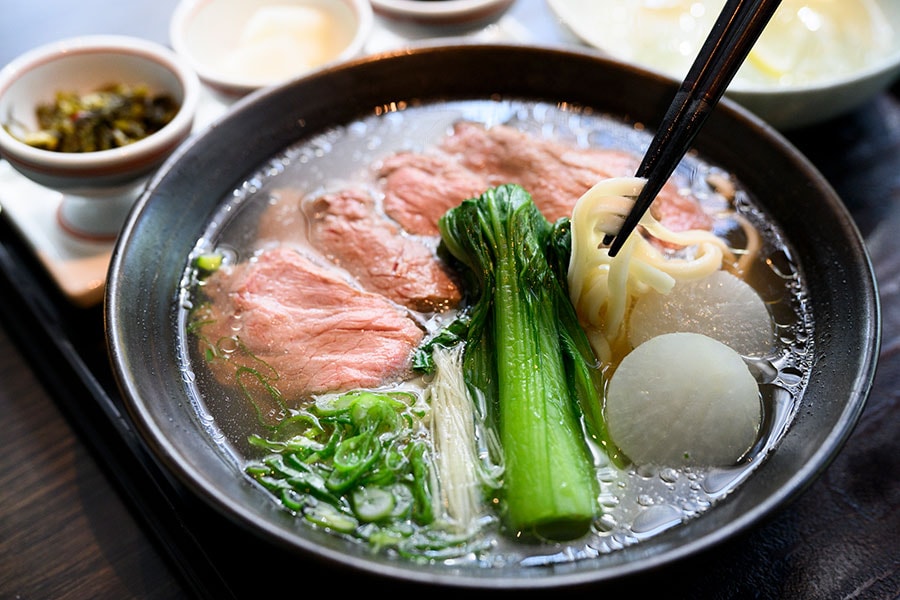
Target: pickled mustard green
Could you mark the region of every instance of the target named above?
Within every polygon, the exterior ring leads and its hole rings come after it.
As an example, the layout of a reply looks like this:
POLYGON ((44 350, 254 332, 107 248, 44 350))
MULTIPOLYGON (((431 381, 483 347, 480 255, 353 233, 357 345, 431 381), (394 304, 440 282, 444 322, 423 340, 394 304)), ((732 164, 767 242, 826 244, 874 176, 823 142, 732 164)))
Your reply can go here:
POLYGON ((17 135, 8 124, 7 130, 27 145, 46 150, 71 153, 83 153, 119 148, 143 139, 160 130, 176 116, 179 106, 172 96, 165 94, 153 94, 147 85, 113 84, 85 94, 68 91, 57 91, 53 102, 39 105, 36 110, 38 129, 17 135))

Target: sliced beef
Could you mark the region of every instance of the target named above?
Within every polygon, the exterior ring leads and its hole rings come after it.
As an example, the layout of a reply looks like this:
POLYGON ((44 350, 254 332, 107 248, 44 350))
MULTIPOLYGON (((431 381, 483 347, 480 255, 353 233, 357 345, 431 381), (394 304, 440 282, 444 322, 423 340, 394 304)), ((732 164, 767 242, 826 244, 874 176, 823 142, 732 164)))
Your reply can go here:
POLYGON ((461 300, 461 292, 444 264, 434 253, 438 239, 424 240, 406 235, 396 223, 377 212, 374 199, 365 191, 355 187, 309 199, 292 190, 280 190, 276 195, 276 202, 261 219, 259 233, 261 238, 296 243, 306 242, 325 257, 357 279, 363 288, 379 293, 408 308, 423 312, 442 311, 456 306, 461 300))
POLYGON ((307 208, 310 220, 310 239, 313 245, 334 262, 349 271, 368 290, 379 293, 405 306, 421 312, 441 311, 458 306, 462 298, 461 292, 443 264, 436 257, 434 248, 404 234, 396 223, 376 214, 374 200, 367 193, 354 190, 346 190, 338 193, 322 195, 307 208))
MULTIPOLYGON (((437 233, 437 220, 445 211, 465 199, 478 195, 488 188, 505 183, 518 183, 531 194, 537 206, 550 221, 570 215, 575 203, 584 192, 600 180, 612 177, 634 175, 639 163, 638 157, 623 151, 593 148, 585 149, 535 137, 507 126, 486 127, 473 122, 459 122, 437 151, 428 155, 407 153, 399 154, 384 160, 378 173, 384 183, 384 210, 409 231, 425 234, 437 233)), ((712 221, 695 199, 680 194, 673 182, 668 182, 651 208, 656 217, 672 229, 709 228, 712 221)))
POLYGON ((637 159, 632 155, 621 151, 600 149, 582 149, 548 140, 541 140, 508 126, 485 127, 471 122, 459 122, 452 135, 447 137, 443 145, 445 151, 456 156, 463 166, 475 172, 486 173, 492 187, 506 182, 518 183, 532 195, 535 203, 549 221, 554 221, 561 217, 570 215, 578 198, 598 181, 612 177, 633 175, 638 165, 637 159))
POLYGON ((303 194, 300 190, 292 188, 281 188, 274 191, 270 196, 268 205, 262 213, 257 224, 256 237, 258 247, 264 247, 282 244, 286 244, 298 246, 308 246, 308 237, 309 223, 302 209, 303 194))
POLYGON ((487 174, 473 173, 452 156, 441 154, 398 153, 384 160, 378 172, 383 181, 384 197, 383 204, 385 212, 410 233, 421 235, 435 235, 439 233, 437 225, 439 218, 448 210, 468 198, 477 197, 491 186, 487 174))
POLYGON ((423 338, 423 332, 404 310, 380 295, 358 289, 339 277, 330 269, 323 268, 293 249, 277 248, 262 253, 257 260, 215 273, 207 282, 206 289, 211 301, 201 335, 224 351, 224 359, 211 361, 210 366, 217 379, 224 384, 235 384, 240 367, 260 374, 289 400, 297 401, 311 394, 382 385, 409 376, 411 353, 423 338))

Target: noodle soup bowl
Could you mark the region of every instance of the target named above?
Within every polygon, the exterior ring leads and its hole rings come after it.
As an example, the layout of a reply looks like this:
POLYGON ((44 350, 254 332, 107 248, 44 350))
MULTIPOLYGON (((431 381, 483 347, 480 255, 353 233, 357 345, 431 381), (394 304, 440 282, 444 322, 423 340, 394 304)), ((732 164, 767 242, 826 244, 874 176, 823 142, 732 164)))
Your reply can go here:
MULTIPOLYGON (((608 118, 625 125, 626 137, 652 132, 676 90, 670 79, 587 52, 511 45, 426 46, 359 59, 250 96, 229 114, 181 148, 149 184, 129 218, 114 250, 105 297, 107 336, 112 365, 131 420, 155 459, 189 492, 242 534, 225 554, 249 572, 292 572, 299 578, 348 575, 370 588, 414 593, 442 588, 516 592, 551 587, 582 587, 602 592, 600 585, 674 564, 691 578, 704 576, 703 552, 757 526, 803 492, 834 459, 857 422, 872 383, 880 341, 880 312, 871 265, 860 235, 841 200, 803 156, 763 122, 727 100, 718 108, 696 140, 696 155, 728 172, 747 192, 762 219, 783 233, 784 246, 772 251, 771 263, 799 278, 803 288, 785 296, 801 305, 812 336, 798 349, 806 367, 794 373, 789 418, 749 471, 724 471, 703 485, 715 501, 702 514, 673 523, 650 514, 625 537, 606 538, 572 553, 566 544, 547 544, 524 558, 514 544, 504 548, 510 553, 487 564, 474 560, 413 560, 373 549, 299 520, 244 474, 241 460, 223 432, 230 422, 210 411, 194 387, 201 367, 187 359, 193 343, 186 337, 186 274, 198 252, 208 249, 210 231, 237 223, 231 202, 259 190, 269 176, 276 180, 286 169, 285 150, 310 141, 312 150, 299 161, 306 176, 326 170, 314 157, 328 153, 338 177, 360 172, 360 147, 405 149, 447 134, 447 121, 404 120, 418 108, 438 110, 474 101, 486 107, 485 122, 538 119, 542 113, 560 113, 572 119, 608 118), (340 151, 335 132, 344 132, 350 143, 340 151), (843 248, 839 257, 819 252, 823 246, 843 248), (532 112, 520 110, 518 102, 539 104, 532 112)), ((257 235, 253 225, 234 239, 257 235)))

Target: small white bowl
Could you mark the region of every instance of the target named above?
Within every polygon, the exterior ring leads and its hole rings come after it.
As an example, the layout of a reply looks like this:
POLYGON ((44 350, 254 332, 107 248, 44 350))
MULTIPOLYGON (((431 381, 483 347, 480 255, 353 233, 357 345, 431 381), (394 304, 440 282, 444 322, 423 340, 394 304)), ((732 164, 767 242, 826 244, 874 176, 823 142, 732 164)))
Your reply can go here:
POLYGON ((24 53, 0 70, 0 154, 17 171, 40 185, 63 192, 59 214, 61 224, 68 232, 87 238, 107 239, 116 235, 130 207, 145 181, 191 133, 200 93, 199 79, 184 61, 168 48, 142 39, 125 36, 99 35, 72 38, 51 43, 24 53), (90 152, 63 152, 36 148, 22 141, 7 129, 38 130, 36 110, 40 104, 53 104, 57 92, 89 93, 109 84, 145 84, 153 95, 168 94, 180 107, 169 124, 144 138, 122 147, 90 152))
MULTIPOLYGON (((725 94, 750 110, 777 129, 788 130, 820 123, 856 108, 887 88, 900 77, 900 2, 895 0, 790 0, 781 4, 747 61, 756 65, 785 63, 772 71, 772 77, 743 77, 743 66, 725 94), (877 42, 879 46, 866 59, 858 58, 851 70, 848 58, 877 42), (876 12, 870 20, 850 11, 871 8, 876 12), (805 43, 819 49, 802 54, 805 43), (813 65, 819 70, 814 74, 801 72, 813 65), (828 10, 847 11, 839 15, 828 15, 828 10), (785 60, 798 51, 799 60, 785 60), (826 56, 834 60, 835 64, 824 64, 826 56)), ((568 26, 579 39, 612 57, 642 66, 678 80, 684 77, 714 19, 724 4, 723 0, 660 0, 652 3, 626 3, 619 0, 546 0, 561 22, 568 26)))
POLYGON ((498 17, 513 4, 513 0, 443 0, 437 1, 409 0, 371 0, 374 11, 389 18, 419 24, 458 25, 465 25, 482 23, 498 17))
POLYGON ((173 48, 189 62, 205 84, 220 94, 232 98, 240 97, 260 88, 279 84, 321 67, 353 58, 361 54, 373 27, 373 12, 368 0, 282 0, 275 4, 269 0, 183 0, 176 7, 170 22, 170 40, 173 48))

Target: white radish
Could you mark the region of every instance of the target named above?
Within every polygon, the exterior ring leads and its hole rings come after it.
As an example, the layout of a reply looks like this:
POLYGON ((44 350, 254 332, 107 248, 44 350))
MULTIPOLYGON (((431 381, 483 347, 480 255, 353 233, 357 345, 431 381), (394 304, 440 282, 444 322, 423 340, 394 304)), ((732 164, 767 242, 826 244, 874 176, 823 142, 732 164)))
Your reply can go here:
POLYGON ((758 294, 748 283, 726 271, 719 270, 700 280, 679 281, 666 295, 652 290, 637 299, 631 313, 628 326, 628 339, 633 348, 648 340, 662 334, 676 332, 688 332, 703 333, 718 340, 744 356, 765 356, 771 352, 774 340, 774 330, 771 316, 764 302, 758 294))
POLYGON ((726 466, 736 463, 755 443, 760 429, 762 410, 758 385, 740 355, 722 343, 702 334, 683 332, 660 335, 644 342, 625 356, 609 382, 605 406, 606 420, 611 438, 624 454, 637 464, 650 464, 670 466, 726 466))

